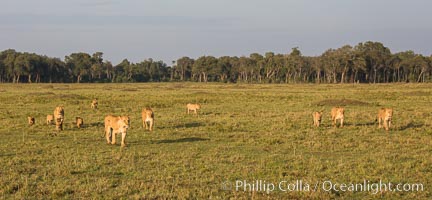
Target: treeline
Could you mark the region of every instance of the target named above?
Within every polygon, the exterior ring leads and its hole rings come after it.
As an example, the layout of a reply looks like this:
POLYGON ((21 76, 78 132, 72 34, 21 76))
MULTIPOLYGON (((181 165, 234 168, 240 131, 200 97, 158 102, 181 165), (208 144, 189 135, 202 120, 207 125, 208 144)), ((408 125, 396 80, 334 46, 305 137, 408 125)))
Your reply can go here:
POLYGON ((212 56, 203 56, 196 59, 184 57, 172 62, 172 66, 168 66, 165 62, 148 59, 138 63, 132 63, 125 59, 120 63, 115 65, 103 59, 103 52, 96 52, 91 55, 86 53, 73 53, 62 60, 32 53, 20 52, 11 49, 0 52, 0 82, 22 83, 21 82, 35 83, 104 82, 152 82, 175 81, 210 82, 275 83, 378 83, 401 82, 432 82, 432 56, 425 56, 408 51, 392 54, 390 50, 381 43, 368 41, 354 46, 346 45, 337 49, 329 49, 319 56, 312 57, 308 56, 303 56, 298 48, 293 48, 289 54, 276 54, 272 52, 268 52, 263 55, 254 52, 248 57, 225 56, 217 58, 212 56))

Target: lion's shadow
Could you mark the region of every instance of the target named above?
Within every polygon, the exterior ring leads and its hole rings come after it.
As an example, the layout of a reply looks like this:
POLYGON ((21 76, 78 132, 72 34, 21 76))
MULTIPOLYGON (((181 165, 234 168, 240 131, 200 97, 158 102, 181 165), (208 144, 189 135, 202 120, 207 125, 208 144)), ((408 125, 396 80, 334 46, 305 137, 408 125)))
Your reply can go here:
POLYGON ((177 143, 190 142, 194 142, 207 141, 211 139, 207 138, 193 137, 188 137, 186 138, 172 139, 168 139, 156 141, 157 144, 168 143, 177 143))
POLYGON ((83 124, 87 127, 100 127, 104 126, 104 123, 102 122, 94 122, 92 123, 83 124))
POLYGON ((200 122, 192 122, 188 123, 180 124, 174 126, 174 128, 190 128, 204 126, 204 124, 200 122))
POLYGON ((422 123, 417 123, 409 122, 409 123, 403 126, 399 127, 399 130, 404 131, 402 130, 406 130, 412 128, 420 128, 424 126, 424 124, 422 123))

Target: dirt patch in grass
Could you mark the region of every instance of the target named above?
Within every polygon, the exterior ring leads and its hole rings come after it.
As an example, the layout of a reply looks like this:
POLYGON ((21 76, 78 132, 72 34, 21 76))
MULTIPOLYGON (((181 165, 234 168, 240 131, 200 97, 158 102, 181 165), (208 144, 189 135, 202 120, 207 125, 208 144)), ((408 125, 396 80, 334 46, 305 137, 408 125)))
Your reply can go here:
POLYGON ((211 139, 207 138, 191 137, 186 137, 188 138, 171 139, 167 139, 158 141, 157 143, 159 144, 168 143, 177 143, 190 142, 194 142, 207 141, 211 139))
POLYGON ((195 91, 197 92, 193 92, 193 94, 202 95, 208 95, 213 94, 215 93, 204 91, 195 91))
POLYGON ((63 99, 70 99, 79 100, 88 99, 80 95, 74 94, 61 94, 63 95, 58 95, 58 98, 63 99))
POLYGON ((150 86, 139 86, 141 87, 136 87, 137 89, 144 90, 152 89, 152 87, 150 86))
POLYGON ((183 84, 174 84, 170 85, 166 88, 173 89, 178 89, 183 88, 186 86, 183 84))
POLYGON ((70 85, 58 85, 52 89, 57 90, 76 90, 79 88, 77 87, 73 87, 72 89, 70 85))
POLYGON ((369 103, 361 101, 348 99, 325 99, 327 100, 323 100, 316 103, 316 105, 321 106, 344 106, 351 105, 360 106, 364 106, 369 105, 369 103))
POLYGON ((411 91, 413 92, 408 92, 404 94, 407 96, 430 96, 431 94, 430 92, 418 91, 411 91))
POLYGON ((40 88, 45 89, 52 89, 55 87, 52 85, 43 85, 45 86, 41 86, 40 88))
POLYGON ((134 88, 124 88, 126 89, 122 89, 122 91, 127 91, 131 92, 138 91, 138 89, 134 88))
POLYGON ((55 93, 51 92, 31 92, 33 93, 28 93, 29 96, 34 96, 32 97, 39 96, 46 96, 55 95, 55 93))

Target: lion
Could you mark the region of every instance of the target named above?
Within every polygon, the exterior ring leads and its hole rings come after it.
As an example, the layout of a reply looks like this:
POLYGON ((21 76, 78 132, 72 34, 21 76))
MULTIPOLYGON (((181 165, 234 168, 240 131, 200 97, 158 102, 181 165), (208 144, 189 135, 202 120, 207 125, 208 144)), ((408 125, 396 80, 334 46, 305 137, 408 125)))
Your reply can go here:
POLYGON ((319 127, 322 120, 322 113, 324 112, 320 111, 322 112, 314 112, 312 113, 313 119, 313 125, 317 127, 319 127))
POLYGON ((190 114, 190 111, 194 111, 195 115, 199 114, 198 113, 197 110, 201 109, 201 108, 200 104, 194 104, 188 103, 187 106, 187 114, 190 114))
POLYGON ((95 99, 92 100, 91 107, 93 109, 97 109, 98 105, 98 101, 96 97, 95 99))
POLYGON ((78 128, 82 128, 80 127, 84 124, 83 120, 84 119, 80 117, 76 117, 76 124, 78 128))
POLYGON ((381 122, 382 122, 384 127, 386 131, 388 131, 391 125, 392 117, 393 113, 393 109, 389 108, 382 108, 380 109, 379 109, 377 118, 378 120, 379 125, 378 127, 379 129, 383 127, 382 126, 381 122))
POLYGON ((35 118, 30 116, 28 116, 28 122, 29 126, 31 126, 35 124, 35 118))
POLYGON ((128 116, 121 116, 107 115, 104 120, 105 128, 105 136, 108 144, 115 144, 116 142, 116 135, 117 133, 122 134, 122 138, 121 145, 123 148, 126 144, 125 143, 125 139, 127 132, 128 127, 129 129, 129 120, 130 120, 128 116))
POLYGON ((142 124, 143 129, 145 126, 145 129, 151 131, 153 130, 154 122, 154 114, 153 110, 149 107, 142 109, 142 124))
POLYGON ((56 130, 63 130, 64 114, 64 108, 63 106, 59 106, 55 108, 54 113, 54 118, 56 126, 56 130))
POLYGON ((52 124, 54 120, 54 116, 52 115, 47 115, 46 119, 46 123, 47 125, 51 125, 52 124))
POLYGON ((334 127, 337 127, 337 121, 339 118, 340 122, 340 127, 343 127, 344 115, 344 108, 342 107, 333 107, 331 111, 331 115, 332 123, 334 127))
POLYGON ((129 129, 131 126, 130 117, 125 115, 124 116, 120 116, 122 119, 127 121, 128 127, 129 129))

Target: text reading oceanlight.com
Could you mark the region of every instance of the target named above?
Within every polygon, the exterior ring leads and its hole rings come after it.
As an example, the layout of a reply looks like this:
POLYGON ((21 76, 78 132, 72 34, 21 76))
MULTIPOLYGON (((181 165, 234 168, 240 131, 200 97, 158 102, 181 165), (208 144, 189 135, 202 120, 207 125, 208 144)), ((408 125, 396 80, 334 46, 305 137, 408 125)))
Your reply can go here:
POLYGON ((230 182, 226 182, 222 185, 224 189, 248 192, 264 192, 269 193, 274 191, 291 192, 300 192, 321 191, 332 192, 330 191, 347 192, 368 192, 375 194, 382 192, 419 192, 424 191, 424 187, 422 183, 399 183, 385 182, 381 180, 374 182, 366 180, 356 183, 346 183, 334 182, 329 180, 325 181, 310 182, 301 180, 288 181, 284 180, 276 183, 263 180, 248 181, 246 180, 236 180, 232 188, 230 182))

